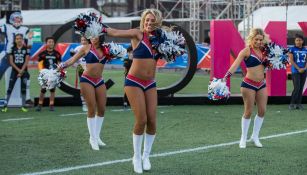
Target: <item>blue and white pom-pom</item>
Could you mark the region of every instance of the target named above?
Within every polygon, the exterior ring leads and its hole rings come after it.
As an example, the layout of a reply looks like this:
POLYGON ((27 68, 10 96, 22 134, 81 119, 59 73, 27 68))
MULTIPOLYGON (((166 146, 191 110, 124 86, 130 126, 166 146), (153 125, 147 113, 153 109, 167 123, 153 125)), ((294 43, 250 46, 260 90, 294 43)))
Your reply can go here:
POLYGON ((208 98, 211 100, 215 100, 213 101, 224 99, 228 99, 230 95, 230 92, 228 87, 227 86, 225 81, 222 81, 222 79, 213 78, 213 80, 209 83, 208 88, 208 98))
POLYGON ((288 49, 282 47, 273 42, 266 44, 264 47, 263 55, 266 56, 266 61, 265 59, 264 64, 267 68, 272 69, 278 69, 276 70, 282 69, 286 69, 286 65, 289 64, 289 58, 287 54, 288 53, 288 49))
POLYGON ((177 56, 179 56, 185 53, 186 52, 185 47, 185 39, 182 34, 177 31, 167 31, 163 29, 158 29, 153 32, 153 35, 149 37, 149 40, 152 46, 152 47, 157 53, 156 57, 159 57, 163 59, 168 62, 174 62, 177 56))
POLYGON ((117 57, 122 58, 126 56, 127 52, 127 50, 121 45, 116 44, 113 42, 109 43, 104 43, 102 46, 102 50, 107 59, 110 60, 113 58, 117 57))
POLYGON ((95 38, 93 37, 98 37, 106 33, 106 29, 104 25, 102 23, 102 17, 99 15, 93 12, 85 12, 87 13, 82 13, 78 15, 74 21, 74 26, 73 26, 76 31, 77 34, 83 35, 88 39, 95 38))
POLYGON ((42 69, 39 74, 38 78, 38 82, 42 88, 51 89, 56 88, 54 87, 59 87, 61 82, 64 80, 66 72, 63 71, 63 70, 49 69, 42 69))

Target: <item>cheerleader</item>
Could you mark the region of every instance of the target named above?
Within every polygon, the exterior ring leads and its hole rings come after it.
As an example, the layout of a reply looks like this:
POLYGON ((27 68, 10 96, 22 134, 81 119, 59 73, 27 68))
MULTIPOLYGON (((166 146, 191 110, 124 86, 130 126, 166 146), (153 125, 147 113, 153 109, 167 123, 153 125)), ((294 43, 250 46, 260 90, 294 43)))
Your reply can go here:
POLYGON ((155 58, 154 52, 151 44, 149 41, 151 34, 154 30, 162 26, 162 17, 161 12, 156 9, 147 9, 141 14, 140 29, 119 30, 111 28, 106 28, 105 31, 107 35, 113 37, 130 38, 132 47, 133 61, 130 69, 126 77, 124 90, 127 95, 130 105, 133 111, 135 120, 133 132, 133 149, 134 153, 133 158, 133 165, 135 173, 143 173, 143 170, 150 170, 151 168, 149 157, 156 134, 156 119, 157 97, 157 91, 155 77, 157 60, 155 58), (143 154, 141 154, 143 139, 144 137, 144 145, 143 154))
POLYGON ((241 148, 246 148, 246 144, 248 131, 251 119, 252 111, 256 102, 258 110, 254 120, 254 125, 252 134, 251 139, 254 143, 256 147, 263 147, 259 139, 259 133, 263 122, 266 109, 268 96, 266 86, 264 73, 265 67, 263 64, 265 59, 262 53, 261 49, 264 43, 268 42, 266 35, 262 29, 253 28, 255 29, 251 29, 250 34, 248 35, 246 43, 247 47, 240 51, 238 56, 224 77, 225 81, 235 72, 243 60, 247 68, 247 72, 242 82, 241 87, 241 91, 244 103, 244 111, 243 116, 241 122, 242 131, 239 146, 241 148))
POLYGON ((106 144, 101 140, 100 135, 101 130, 104 119, 104 116, 106 104, 106 87, 102 75, 104 68, 107 59, 103 52, 102 48, 102 44, 99 35, 93 34, 86 39, 90 39, 90 44, 85 45, 71 58, 67 61, 61 64, 59 68, 66 68, 72 65, 77 61, 82 58, 84 58, 86 63, 86 67, 83 73, 80 78, 80 84, 81 92, 84 98, 88 108, 87 115, 87 124, 90 137, 89 142, 93 150, 99 150, 99 146, 105 146, 106 144))

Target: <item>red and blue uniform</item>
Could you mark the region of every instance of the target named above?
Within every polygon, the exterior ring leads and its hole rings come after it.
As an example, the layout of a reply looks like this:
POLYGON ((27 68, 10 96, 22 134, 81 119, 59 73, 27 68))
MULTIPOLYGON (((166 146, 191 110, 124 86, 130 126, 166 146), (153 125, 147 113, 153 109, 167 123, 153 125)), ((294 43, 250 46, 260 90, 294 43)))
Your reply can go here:
MULTIPOLYGON (((107 60, 107 59, 104 55, 101 57, 99 57, 99 54, 98 54, 96 49, 92 46, 91 46, 90 50, 84 58, 86 64, 91 64, 98 63, 105 64, 107 60)), ((91 84, 94 88, 96 88, 104 84, 104 81, 102 77, 96 78, 91 77, 83 73, 80 78, 80 83, 82 82, 91 84)))
MULTIPOLYGON (((149 41, 148 35, 145 33, 143 33, 143 37, 139 44, 138 45, 133 51, 133 59, 154 59, 154 56, 152 47, 149 41)), ((156 82, 154 79, 150 80, 143 80, 132 75, 128 74, 126 77, 124 86, 132 86, 141 88, 144 91, 156 87, 156 82)))
MULTIPOLYGON (((242 80, 241 87, 242 87, 254 90, 255 91, 259 91, 261 89, 265 88, 266 86, 265 80, 263 80, 258 82, 250 79, 246 77, 242 80)), ((263 61, 262 60, 255 52, 251 47, 250 52, 251 53, 250 56, 246 59, 244 59, 245 64, 247 68, 255 67, 261 65, 262 65, 263 61)))

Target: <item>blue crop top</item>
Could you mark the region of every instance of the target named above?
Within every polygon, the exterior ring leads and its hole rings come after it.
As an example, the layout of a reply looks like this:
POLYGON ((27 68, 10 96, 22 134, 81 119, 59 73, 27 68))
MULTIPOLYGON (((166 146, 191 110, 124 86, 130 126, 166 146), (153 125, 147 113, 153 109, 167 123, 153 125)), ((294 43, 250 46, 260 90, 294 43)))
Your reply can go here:
POLYGON ((136 47, 133 51, 133 58, 138 59, 154 59, 154 57, 151 45, 148 38, 147 34, 143 33, 143 37, 139 44, 138 43, 137 49, 136 47))
POLYGON ((250 52, 251 52, 249 57, 246 59, 244 59, 244 61, 246 65, 247 68, 251 67, 255 67, 262 64, 262 59, 260 58, 259 57, 254 51, 251 47, 250 52))
POLYGON ((100 59, 96 50, 92 45, 90 49, 90 50, 86 56, 84 56, 85 62, 88 64, 94 63, 98 63, 105 64, 107 60, 107 59, 104 54, 100 59))

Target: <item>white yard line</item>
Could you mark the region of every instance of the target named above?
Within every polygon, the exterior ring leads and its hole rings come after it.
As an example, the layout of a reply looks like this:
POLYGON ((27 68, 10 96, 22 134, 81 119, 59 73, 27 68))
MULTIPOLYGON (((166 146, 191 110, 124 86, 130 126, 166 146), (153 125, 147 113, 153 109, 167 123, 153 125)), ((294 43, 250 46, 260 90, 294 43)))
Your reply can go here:
POLYGON ((110 110, 113 112, 118 112, 131 111, 131 108, 126 108, 128 109, 118 109, 110 110))
MULTIPOLYGON (((111 110, 112 112, 124 112, 124 111, 131 111, 131 108, 129 107, 125 109, 113 109, 113 110, 111 110)), ((167 106, 157 106, 157 108, 164 108, 167 107, 167 106)), ((169 106, 168 106, 169 107, 169 106)))
MULTIPOLYGON (((61 114, 58 116, 70 116, 79 115, 88 114, 85 112, 81 113, 75 113, 61 114)), ((129 108, 123 109, 114 109, 110 111, 114 112, 120 112, 131 111, 131 110, 130 106, 129 108)), ((157 106, 157 108, 164 108, 167 106, 157 106)))
POLYGON ((77 115, 88 114, 85 112, 81 113, 75 113, 63 114, 58 115, 60 116, 72 116, 77 115))
MULTIPOLYGON (((41 175, 46 174, 59 173, 76 170, 94 167, 109 165, 115 164, 128 162, 133 160, 130 158, 126 158, 128 159, 123 159, 108 161, 92 164, 81 165, 77 166, 64 168, 58 169, 53 169, 39 172, 35 172, 23 174, 21 175, 41 175)), ((229 146, 234 145, 239 143, 239 141, 234 141, 232 142, 224 143, 199 147, 188 149, 184 149, 176 151, 161 153, 151 155, 150 157, 164 157, 172 155, 180 154, 185 153, 198 151, 221 147, 229 146)), ((299 134, 307 132, 307 128, 306 130, 297 131, 279 134, 262 137, 259 139, 268 139, 293 135, 299 134)))
POLYGON ((35 119, 33 118, 15 118, 13 119, 6 119, 2 120, 2 122, 6 122, 15 121, 28 120, 35 119))

